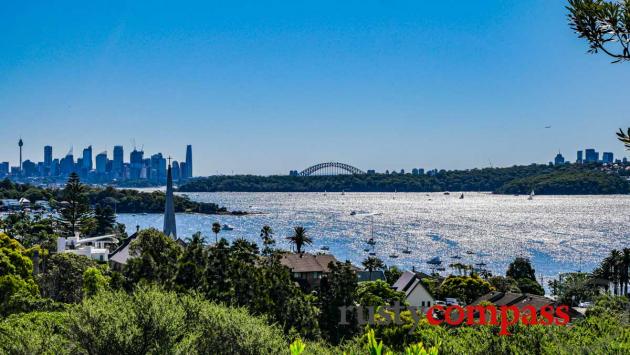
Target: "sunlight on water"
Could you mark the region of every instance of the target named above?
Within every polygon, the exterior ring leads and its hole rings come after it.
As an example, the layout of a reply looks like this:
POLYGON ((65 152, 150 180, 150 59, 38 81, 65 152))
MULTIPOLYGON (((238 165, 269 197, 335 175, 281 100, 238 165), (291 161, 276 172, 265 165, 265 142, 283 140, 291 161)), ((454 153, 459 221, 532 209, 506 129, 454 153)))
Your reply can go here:
MULTIPOLYGON (((426 260, 439 255, 447 267, 451 262, 484 263, 493 273, 504 274, 507 265, 515 256, 522 255, 531 257, 538 276, 551 277, 561 272, 592 269, 612 249, 630 246, 630 196, 537 196, 531 201, 525 196, 506 196, 467 192, 464 199, 459 199, 459 194, 425 193, 299 193, 187 193, 194 200, 217 203, 231 210, 243 210, 262 213, 242 217, 230 216, 208 216, 192 214, 177 214, 178 235, 185 238, 200 230, 210 241, 215 240, 210 228, 213 222, 228 223, 236 228, 232 231, 222 231, 219 236, 231 240, 240 237, 259 242, 259 230, 265 223, 273 227, 278 246, 289 249, 286 239, 295 225, 304 225, 315 243, 306 250, 316 252, 324 245, 340 260, 348 259, 357 265, 367 256, 367 241, 373 228, 376 254, 388 264, 428 271, 426 260), (411 254, 402 254, 405 245, 411 250, 411 254), (395 252, 400 256, 394 260, 388 256, 395 252), (456 255, 462 256, 460 260, 451 259, 456 255)), ((119 215, 119 221, 126 224, 128 231, 136 230, 134 226, 162 228, 162 214, 136 215, 119 215)))

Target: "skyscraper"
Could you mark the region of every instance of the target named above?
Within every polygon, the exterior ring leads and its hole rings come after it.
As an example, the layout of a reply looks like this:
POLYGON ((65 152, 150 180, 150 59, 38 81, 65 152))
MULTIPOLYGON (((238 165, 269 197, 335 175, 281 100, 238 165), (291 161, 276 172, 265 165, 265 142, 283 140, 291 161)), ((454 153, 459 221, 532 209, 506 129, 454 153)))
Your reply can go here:
POLYGON ((599 153, 597 152, 593 149, 586 149, 585 152, 585 162, 590 163, 595 163, 599 161, 599 153))
POLYGON ((178 162, 179 161, 173 161, 172 164, 172 176, 174 181, 179 181, 181 176, 180 173, 180 166, 178 162))
POLYGON ((186 178, 190 178, 193 177, 193 172, 192 151, 192 147, 191 145, 187 145, 186 154, 186 165, 187 171, 186 178))
POLYGON ((122 176, 124 159, 124 151, 122 146, 116 145, 118 146, 114 146, 113 151, 113 155, 112 172, 113 172, 115 176, 122 176))
POLYGON ((605 163, 612 164, 614 160, 614 156, 612 152, 604 152, 602 156, 602 162, 605 163))
POLYGON ((44 164, 46 167, 50 167, 52 163, 53 158, 52 157, 52 146, 45 146, 44 149, 44 164))
POLYGON ((176 225, 174 205, 173 188, 172 170, 169 157, 169 164, 167 170, 167 180, 166 197, 165 204, 164 225, 163 230, 164 234, 174 239, 177 239, 176 225))
POLYGON ((561 153, 559 152, 556 156, 554 160, 554 164, 557 165, 561 165, 565 163, 565 160, 561 153))
POLYGON ((130 177, 132 180, 139 179, 142 173, 142 169, 144 166, 143 156, 144 152, 134 149, 130 154, 130 177))
POLYGON ((106 173, 107 161, 107 153, 108 152, 104 151, 96 155, 95 161, 96 159, 96 172, 99 174, 104 174, 106 173))
POLYGON ((83 150, 82 159, 82 169, 86 171, 87 172, 91 171, 93 168, 92 150, 92 146, 91 145, 89 146, 83 150))
POLYGON ((581 150, 579 151, 577 151, 577 158, 576 163, 580 164, 583 163, 583 151, 581 150))

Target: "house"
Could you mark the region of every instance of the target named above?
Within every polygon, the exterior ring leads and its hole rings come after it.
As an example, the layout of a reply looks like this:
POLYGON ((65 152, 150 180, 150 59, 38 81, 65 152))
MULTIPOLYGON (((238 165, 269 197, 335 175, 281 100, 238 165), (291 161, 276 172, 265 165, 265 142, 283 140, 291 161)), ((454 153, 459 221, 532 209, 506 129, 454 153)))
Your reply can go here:
POLYGON ((370 281, 374 281, 379 280, 386 281, 386 278, 383 270, 375 270, 371 272, 367 271, 359 271, 356 273, 357 275, 358 282, 370 281))
POLYGON ((48 201, 44 200, 38 200, 33 203, 33 206, 37 208, 46 211, 51 211, 51 207, 48 201))
POLYGON ((21 209, 20 202, 16 199, 1 199, 0 202, 0 206, 2 210, 11 211, 17 211, 21 209))
POLYGON ((392 287, 397 291, 405 293, 406 300, 410 306, 423 307, 429 307, 435 304, 435 299, 422 283, 421 278, 422 276, 410 271, 405 271, 394 284, 392 287))
MULTIPOLYGON (((547 297, 526 293, 501 292, 493 291, 482 296, 473 302, 473 305, 478 305, 483 302, 488 302, 493 304, 498 307, 503 306, 516 306, 520 311, 524 311, 526 306, 533 306, 536 310, 537 314, 539 314, 541 309, 546 306, 550 306, 555 309, 559 304, 555 301, 547 297)), ((578 317, 584 316, 574 309, 569 307, 569 315, 572 319, 578 317)))
POLYGON ((31 202, 31 201, 23 197, 19 199, 19 203, 22 208, 30 208, 31 202))
POLYGON ((138 235, 138 231, 124 240, 119 244, 115 250, 108 255, 110 267, 116 271, 122 271, 127 262, 132 256, 129 249, 132 241, 135 240, 138 235))
MULTIPOLYGON (((330 272, 328 265, 332 262, 337 262, 337 259, 333 255, 327 254, 292 253, 286 253, 282 255, 280 263, 290 269, 293 279, 297 281, 304 289, 311 289, 319 286, 322 276, 330 272)), ((359 269, 353 266, 355 272, 359 271, 359 269)))
POLYGON ((81 238, 79 233, 77 231, 74 237, 59 237, 57 240, 57 253, 72 253, 78 255, 82 255, 95 260, 104 262, 108 262, 109 246, 112 245, 117 244, 118 241, 115 235, 106 235, 88 238, 81 238))

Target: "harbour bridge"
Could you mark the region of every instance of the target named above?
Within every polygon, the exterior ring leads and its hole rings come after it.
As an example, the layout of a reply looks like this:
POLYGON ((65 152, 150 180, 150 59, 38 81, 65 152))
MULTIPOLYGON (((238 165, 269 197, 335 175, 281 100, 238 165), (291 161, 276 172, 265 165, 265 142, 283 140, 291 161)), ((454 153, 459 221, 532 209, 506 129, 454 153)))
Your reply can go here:
POLYGON ((320 163, 307 168, 299 173, 299 176, 328 175, 356 175, 367 174, 363 171, 353 166, 344 163, 336 162, 326 162, 324 163, 320 163))

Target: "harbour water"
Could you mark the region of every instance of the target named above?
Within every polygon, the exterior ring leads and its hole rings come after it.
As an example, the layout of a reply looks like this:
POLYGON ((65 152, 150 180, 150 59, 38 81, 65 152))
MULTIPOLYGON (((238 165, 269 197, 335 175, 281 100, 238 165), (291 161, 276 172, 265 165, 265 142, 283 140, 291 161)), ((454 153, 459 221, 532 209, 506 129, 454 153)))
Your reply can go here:
MULTIPOLYGON (((462 200, 459 193, 447 195, 438 193, 187 193, 192 200, 216 203, 229 209, 257 212, 246 216, 223 216, 192 214, 177 214, 178 237, 185 238, 200 230, 210 243, 215 240, 210 227, 215 221, 233 226, 234 230, 220 232, 219 236, 231 240, 241 237, 259 243, 259 230, 265 223, 273 227, 278 247, 291 249, 285 238, 290 235, 294 226, 303 225, 315 242, 306 251, 317 252, 324 246, 340 260, 351 260, 356 266, 369 255, 367 241, 373 233, 376 244, 373 251, 388 265, 395 265, 408 269, 430 271, 428 260, 436 256, 441 258, 446 272, 450 272, 448 265, 455 262, 470 264, 484 263, 486 268, 496 274, 504 274, 508 264, 516 256, 527 256, 532 260, 538 278, 556 277, 558 273, 578 270, 589 271, 612 249, 630 247, 630 196, 537 196, 531 201, 525 196, 508 196, 485 193, 466 193, 462 200), (401 253, 406 246, 411 250, 410 254, 401 253), (391 253, 398 254, 398 258, 390 258, 391 253)), ((163 214, 119 214, 118 221, 125 224, 129 232, 135 230, 136 226, 162 228, 163 214)))

